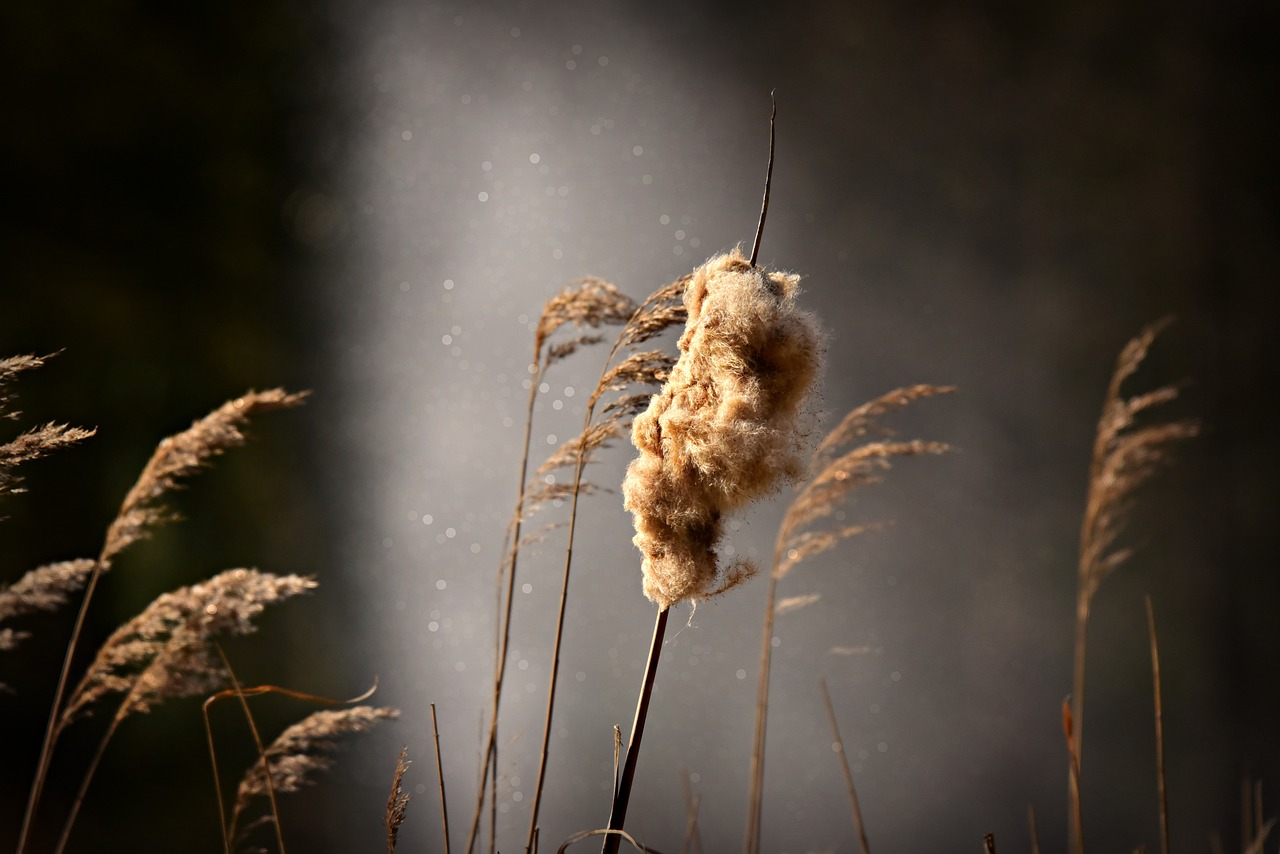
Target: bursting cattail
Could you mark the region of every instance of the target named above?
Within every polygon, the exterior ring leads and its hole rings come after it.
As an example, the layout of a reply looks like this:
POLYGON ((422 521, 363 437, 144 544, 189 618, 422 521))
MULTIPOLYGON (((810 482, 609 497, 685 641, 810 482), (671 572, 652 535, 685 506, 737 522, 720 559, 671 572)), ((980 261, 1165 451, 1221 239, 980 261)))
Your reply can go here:
POLYGON ((686 328, 678 343, 680 356, 665 385, 634 423, 633 441, 640 454, 630 465, 623 486, 625 508, 632 512, 637 533, 633 541, 643 554, 644 593, 663 609, 688 598, 704 598, 727 589, 753 570, 741 564, 721 573, 716 554, 723 516, 802 474, 796 439, 796 418, 821 366, 821 337, 813 317, 796 306, 799 276, 760 270, 735 251, 710 260, 693 274, 685 290, 686 328))

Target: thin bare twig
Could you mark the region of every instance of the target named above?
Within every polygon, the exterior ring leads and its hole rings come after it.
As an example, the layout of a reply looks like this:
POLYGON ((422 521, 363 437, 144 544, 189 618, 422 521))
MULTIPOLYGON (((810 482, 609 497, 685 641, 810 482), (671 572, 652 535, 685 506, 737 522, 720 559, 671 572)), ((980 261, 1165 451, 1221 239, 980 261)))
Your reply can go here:
POLYGON ((1027 809, 1027 813, 1031 850, 1031 854, 1040 854, 1040 849, 1034 807, 1028 802, 1027 809))
POLYGON ((1159 801, 1159 816, 1162 854, 1170 854, 1170 843, 1167 792, 1166 783, 1161 680, 1157 632, 1151 596, 1147 595, 1145 601, 1153 675, 1153 688, 1157 765, 1157 789, 1159 801))
MULTIPOLYGON (((260 758, 263 764, 267 790, 273 825, 280 854, 285 854, 285 850, 276 794, 269 759, 254 718, 250 710, 245 693, 241 689, 227 657, 220 645, 215 645, 217 651, 232 683, 232 689, 240 703, 260 758)), ((237 817, 233 816, 233 824, 227 831, 227 836, 233 838, 235 834, 234 822, 237 817)))
POLYGON ((1072 810, 1072 850, 1077 854, 1083 854, 1083 829, 1082 806, 1080 795, 1080 766, 1075 739, 1076 737, 1073 725, 1072 708, 1070 700, 1064 700, 1062 707, 1063 727, 1069 758, 1069 782, 1072 810))
POLYGON ((840 759, 841 767, 850 801, 851 813, 855 830, 858 835, 861 854, 869 854, 869 847, 856 790, 840 733, 834 708, 825 678, 820 678, 819 683, 822 690, 824 703, 832 731, 835 746, 840 759))
POLYGON ((444 846, 445 854, 449 854, 450 849, 448 816, 445 784, 440 753, 438 724, 435 703, 430 704, 431 710, 434 742, 435 746, 437 771, 440 791, 443 825, 444 846))

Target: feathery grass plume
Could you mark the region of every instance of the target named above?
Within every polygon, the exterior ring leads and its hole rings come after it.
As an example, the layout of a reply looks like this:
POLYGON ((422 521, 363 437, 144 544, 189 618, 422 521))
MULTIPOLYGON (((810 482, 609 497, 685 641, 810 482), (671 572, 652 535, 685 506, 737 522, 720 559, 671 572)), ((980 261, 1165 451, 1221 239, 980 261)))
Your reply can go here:
POLYGON ((145 713, 165 700, 211 693, 224 687, 229 675, 216 658, 212 638, 221 635, 245 635, 255 630, 251 621, 268 605, 306 592, 317 586, 313 580, 297 576, 278 576, 247 569, 234 569, 221 573, 210 580, 161 595, 140 614, 116 630, 103 645, 71 698, 58 724, 59 731, 80 717, 91 713, 93 703, 116 692, 124 695, 90 762, 67 817, 55 854, 64 850, 81 806, 107 746, 121 722, 132 713, 145 713))
POLYGON ((39 611, 52 611, 67 603, 70 595, 81 588, 95 564, 93 560, 80 559, 49 564, 28 572, 10 586, 0 589, 0 622, 39 611))
MULTIPOLYGON (((778 584, 798 563, 828 550, 847 538, 880 526, 873 524, 845 525, 834 528, 813 527, 832 516, 855 488, 879 482, 894 458, 943 453, 950 447, 943 443, 917 440, 893 441, 893 431, 879 423, 880 418, 921 399, 953 391, 953 387, 918 385, 892 391, 851 410, 815 449, 809 467, 810 474, 789 506, 776 539, 764 618, 746 837, 743 851, 753 854, 759 850, 765 745, 774 617, 814 600, 807 596, 777 600, 778 584)), ((847 655, 840 647, 831 651, 847 655)))
MULTIPOLYGON (((484 783, 489 765, 496 765, 498 718, 508 653, 512 607, 519 551, 528 541, 521 534, 522 524, 533 511, 553 498, 544 496, 532 496, 526 483, 535 403, 542 380, 551 365, 566 358, 581 347, 599 343, 603 338, 595 334, 584 334, 548 345, 549 339, 564 326, 571 324, 580 329, 597 329, 604 325, 625 323, 636 311, 635 303, 613 285, 597 278, 590 277, 575 281, 545 303, 535 330, 533 359, 529 367, 532 374, 527 406, 516 503, 509 526, 497 577, 497 611, 492 708, 476 807, 476 821, 472 829, 474 838, 485 796, 484 783)), ((490 809, 496 811, 496 795, 490 809)))
POLYGON ((686 328, 678 343, 681 354, 663 388, 635 420, 632 439, 640 454, 630 465, 623 485, 624 507, 632 512, 637 532, 634 541, 643 554, 644 593, 663 609, 685 599, 707 597, 724 586, 715 551, 723 516, 800 475, 802 469, 796 453, 796 418, 821 364, 821 338, 813 317, 796 306, 799 277, 755 269, 737 251, 713 258, 696 271, 683 295, 687 313, 686 328))
POLYGON ((398 756, 394 773, 392 785, 386 808, 385 821, 387 832, 387 844, 388 854, 394 854, 398 838, 399 831, 406 817, 410 795, 402 789, 403 779, 411 763, 407 758, 408 749, 406 744, 398 756))
MULTIPOLYGON (((94 435, 95 430, 56 424, 51 422, 28 430, 6 443, 0 445, 0 494, 22 492, 21 479, 14 471, 17 466, 94 435)), ((0 418, 15 420, 21 413, 11 407, 17 395, 10 388, 19 374, 40 367, 52 356, 23 355, 0 359, 0 418)))
POLYGON ((138 480, 127 495, 116 517, 109 527, 100 561, 105 569, 123 549, 149 534, 149 529, 171 518, 170 512, 159 502, 167 493, 179 487, 182 480, 205 466, 209 459, 245 442, 242 428, 251 416, 267 411, 298 406, 309 393, 288 393, 278 388, 260 392, 251 391, 239 398, 229 401, 185 430, 162 440, 151 457, 138 480))
POLYGON ((316 581, 296 575, 278 576, 251 569, 231 569, 201 583, 161 595, 139 614, 117 629, 104 643, 69 700, 59 723, 62 728, 89 711, 92 704, 113 693, 125 694, 118 716, 147 711, 164 700, 210 693, 226 685, 226 675, 208 641, 216 636, 249 634, 255 630, 252 620, 270 605, 315 589, 316 581))
POLYGON ((231 816, 231 835, 234 839, 240 816, 254 799, 268 795, 268 767, 271 785, 276 793, 296 792, 333 764, 328 755, 336 750, 340 736, 363 732, 381 720, 399 717, 399 710, 385 707, 357 706, 347 709, 318 711, 285 729, 246 773, 238 788, 237 799, 231 816))
MULTIPOLYGON (((1127 398, 1122 395, 1122 386, 1139 368, 1159 332, 1170 323, 1168 319, 1147 326, 1139 335, 1127 343, 1119 355, 1098 422, 1091 460, 1086 505, 1081 527, 1078 568, 1073 685, 1070 711, 1073 724, 1072 755, 1077 766, 1082 766, 1086 637, 1092 600, 1102 581, 1132 555, 1132 549, 1116 546, 1125 529, 1135 492, 1168 462, 1171 445, 1199 434, 1199 425, 1195 420, 1159 421, 1141 427, 1136 423, 1143 412, 1176 399, 1178 390, 1170 385, 1127 398)), ((1079 823, 1079 795, 1075 787, 1071 787, 1073 826, 1079 823)), ((1082 851, 1083 841, 1075 838, 1072 850, 1082 851)))
MULTIPOLYGON (((534 788, 526 846, 527 853, 535 849, 538 833, 538 819, 548 758, 569 584, 573 562, 578 500, 584 490, 583 471, 592 451, 605 441, 595 442, 593 438, 623 430, 630 418, 647 404, 648 394, 642 391, 619 397, 605 407, 602 421, 596 422, 597 407, 606 394, 624 391, 628 388, 661 382, 672 364, 659 354, 641 354, 638 347, 687 319, 682 295, 692 277, 691 273, 653 292, 630 318, 615 341, 605 361, 600 380, 588 399, 583 425, 571 458, 574 464, 565 561, 558 607, 537 781, 534 788)), ((474 828, 466 848, 470 854, 474 828)))
POLYGON ((71 665, 99 578, 110 568, 112 560, 126 547, 147 535, 150 528, 170 517, 159 500, 169 491, 178 487, 183 479, 203 467, 210 458, 245 441, 241 429, 249 417, 260 412, 299 405, 309 393, 288 393, 278 388, 262 392, 252 392, 224 404, 186 430, 162 440, 126 497, 107 531, 102 549, 90 573, 68 644, 50 708, 49 717, 19 836, 17 853, 24 852, 58 735, 67 720, 63 705, 71 665))

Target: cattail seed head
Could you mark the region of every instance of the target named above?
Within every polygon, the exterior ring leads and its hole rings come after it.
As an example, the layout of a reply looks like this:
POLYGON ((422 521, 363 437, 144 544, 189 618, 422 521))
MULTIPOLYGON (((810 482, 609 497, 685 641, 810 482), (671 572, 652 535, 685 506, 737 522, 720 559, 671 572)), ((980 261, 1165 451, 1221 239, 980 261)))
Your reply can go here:
MULTIPOLYGON (((687 598, 702 598, 724 589, 716 554, 723 516, 801 476, 796 420, 821 364, 821 336, 814 318, 796 306, 799 276, 764 272, 735 252, 711 259, 693 274, 684 292, 687 325, 678 343, 680 356, 664 386, 634 423, 632 440, 640 454, 629 467, 623 487, 625 508, 632 512, 637 533, 633 541, 643 554, 644 593, 663 609, 687 598)), ((725 573, 730 580, 742 574, 740 569, 725 573)))

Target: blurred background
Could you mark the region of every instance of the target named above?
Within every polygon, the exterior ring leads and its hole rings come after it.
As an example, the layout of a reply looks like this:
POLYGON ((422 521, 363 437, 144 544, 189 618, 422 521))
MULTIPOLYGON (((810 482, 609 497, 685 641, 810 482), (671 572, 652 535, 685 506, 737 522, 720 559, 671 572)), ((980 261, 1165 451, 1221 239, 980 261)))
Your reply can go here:
MULTIPOLYGON (((402 719, 352 741, 317 787, 282 800, 285 839, 297 851, 376 850, 396 752, 409 745, 411 804, 399 851, 441 849, 429 706, 436 703, 455 845, 470 819, 493 656, 494 584, 516 485, 531 329, 545 300, 577 276, 602 276, 637 299, 754 234, 768 148, 769 90, 778 89, 778 148, 762 262, 803 274, 804 300, 829 330, 828 365, 815 431, 870 397, 917 381, 960 386, 893 419, 902 436, 949 441, 955 454, 905 462, 848 507, 849 519, 895 523, 795 570, 780 592, 823 599, 777 622, 763 833, 766 851, 854 850, 854 838, 816 679, 828 678, 875 851, 975 849, 993 831, 1002 850, 1027 850, 1026 807, 1034 804, 1045 851, 1065 849, 1067 801, 1060 705, 1070 689, 1076 550, 1094 425, 1117 352, 1149 321, 1175 316, 1131 388, 1180 385, 1170 416, 1200 418, 1205 429, 1141 495, 1130 534, 1139 554, 1101 588, 1091 624, 1084 815, 1091 848, 1116 851, 1157 844, 1151 685, 1142 594, 1151 593, 1161 631, 1169 792, 1175 848, 1237 847, 1241 776, 1263 778, 1267 816, 1279 812, 1276 486, 1274 285, 1278 261, 1276 8, 1271 4, 1042 3, 790 4, 329 2, 10 4, 0 11, 0 61, 11 115, 0 141, 0 354, 62 353, 19 383, 21 417, 2 436, 50 419, 99 428, 93 440, 25 468, 28 490, 0 506, 0 580, 49 561, 97 555, 103 531, 158 440, 249 388, 313 389, 307 407, 257 419, 249 446, 231 452, 175 499, 185 519, 125 555, 102 586, 88 632, 95 643, 162 592, 237 565, 317 575, 317 593, 264 614, 261 633, 228 647, 242 680, 348 697, 379 681, 376 702, 400 707, 402 719)), ((685 824, 681 771, 699 794, 707 850, 730 850, 742 839, 764 580, 672 619, 627 829, 659 850, 679 850, 685 824)), ((617 492, 583 503, 542 824, 544 845, 607 821, 614 723, 628 730, 653 619, 617 492)), ((127 722, 109 749, 74 835, 71 850, 218 851, 217 816, 197 702, 183 702, 127 722)), ((564 539, 560 530, 523 554, 501 738, 499 848, 522 847, 536 770, 564 539)), ((0 740, 0 839, 15 839, 72 611, 22 623, 34 636, 0 661, 6 739, 0 740)), ((553 369, 534 415, 534 458, 575 433, 604 354, 587 350, 553 369)), ((55 762, 34 851, 48 848, 100 731, 93 720, 68 731, 55 762)), ((744 513, 729 541, 739 553, 770 554, 782 500, 744 513)), ((226 777, 255 756, 236 712, 215 714, 226 777)), ((271 697, 257 707, 269 735, 312 708, 271 697)), ((604 454, 591 476, 612 488, 630 456, 622 446, 604 454)))

